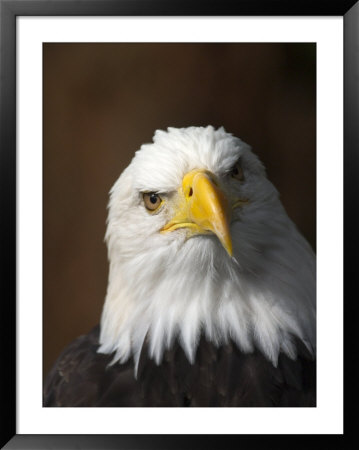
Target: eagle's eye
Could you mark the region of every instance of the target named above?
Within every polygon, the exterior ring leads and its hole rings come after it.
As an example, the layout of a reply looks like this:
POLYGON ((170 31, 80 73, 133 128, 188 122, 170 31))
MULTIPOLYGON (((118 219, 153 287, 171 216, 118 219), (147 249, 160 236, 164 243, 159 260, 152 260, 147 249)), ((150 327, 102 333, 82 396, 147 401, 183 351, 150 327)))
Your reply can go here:
POLYGON ((158 194, 149 192, 151 193, 145 193, 143 194, 143 198, 145 206, 148 210, 153 211, 157 209, 160 205, 162 201, 160 196, 158 194))
POLYGON ((244 181, 244 177, 243 170, 239 162, 237 162, 232 168, 230 173, 231 177, 236 179, 239 181, 244 181))

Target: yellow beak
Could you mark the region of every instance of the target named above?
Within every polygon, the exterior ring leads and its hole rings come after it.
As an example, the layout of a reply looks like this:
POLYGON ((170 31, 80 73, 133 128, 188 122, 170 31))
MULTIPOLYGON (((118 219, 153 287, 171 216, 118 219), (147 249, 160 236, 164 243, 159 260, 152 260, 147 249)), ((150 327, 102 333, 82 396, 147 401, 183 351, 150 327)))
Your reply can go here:
POLYGON ((175 230, 179 228, 188 228, 190 235, 214 233, 218 238, 229 255, 232 256, 232 244, 229 225, 230 223, 230 210, 226 197, 218 187, 213 174, 208 171, 200 170, 193 170, 184 176, 182 182, 182 186, 179 190, 179 201, 173 218, 161 230, 161 232, 167 232, 175 230))

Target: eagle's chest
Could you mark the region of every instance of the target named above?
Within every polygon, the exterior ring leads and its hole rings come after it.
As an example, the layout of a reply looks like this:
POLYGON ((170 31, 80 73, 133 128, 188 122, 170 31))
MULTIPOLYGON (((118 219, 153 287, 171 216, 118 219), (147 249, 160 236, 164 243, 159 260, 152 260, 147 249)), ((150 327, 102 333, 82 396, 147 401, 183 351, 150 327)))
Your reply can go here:
POLYGON ((124 364, 117 363, 110 365, 113 355, 104 355, 97 352, 99 347, 98 338, 99 331, 97 326, 92 332, 75 340, 61 355, 46 379, 44 393, 44 406, 147 407, 191 407, 200 406, 205 407, 216 406, 236 407, 281 406, 315 406, 315 361, 299 355, 296 360, 292 360, 283 354, 279 356, 278 366, 274 367, 259 351, 248 354, 240 352, 232 342, 218 347, 202 338, 199 343, 194 363, 189 362, 181 346, 177 343, 169 350, 165 351, 163 360, 158 366, 148 355, 148 347, 144 345, 139 362, 137 379, 134 375, 135 369, 132 359, 124 364))
POLYGON ((294 402, 294 406, 315 406, 314 380, 309 377, 314 375, 314 362, 310 368, 309 361, 291 361, 282 354, 277 368, 258 352, 247 354, 242 353, 231 343, 218 348, 202 338, 198 347, 195 362, 191 365, 179 344, 166 351, 162 362, 158 365, 147 356, 147 348, 143 349, 140 360, 137 379, 131 376, 133 365, 128 363, 125 370, 121 365, 115 365, 110 371, 112 389, 106 395, 99 398, 98 406, 136 406, 177 407, 196 406, 203 407, 220 406, 231 407, 241 406, 245 407, 272 406, 290 406, 294 402), (312 373, 304 374, 311 369, 312 373))

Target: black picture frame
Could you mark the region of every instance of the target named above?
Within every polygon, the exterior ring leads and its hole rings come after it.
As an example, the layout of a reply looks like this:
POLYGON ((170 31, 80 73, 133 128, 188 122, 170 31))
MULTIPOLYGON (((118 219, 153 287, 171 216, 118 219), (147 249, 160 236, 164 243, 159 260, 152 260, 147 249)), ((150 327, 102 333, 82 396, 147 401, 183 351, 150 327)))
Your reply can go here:
POLYGON ((355 207, 358 203, 356 197, 357 188, 359 116, 359 2, 355 0, 299 0, 295 2, 286 0, 240 0, 234 1, 164 0, 0 0, 0 48, 1 54, 0 129, 1 233, 2 278, 1 325, 2 340, 1 351, 1 406, 3 410, 1 425, 1 448, 12 449, 78 448, 89 449, 125 449, 202 448, 222 448, 271 446, 282 449, 289 444, 295 448, 312 448, 325 443, 327 448, 349 448, 356 423, 356 414, 348 414, 354 399, 351 390, 353 385, 351 374, 355 374, 358 358, 353 343, 357 341, 355 334, 356 307, 357 301, 354 293, 352 300, 345 303, 345 396, 344 435, 132 435, 16 435, 16 227, 16 17, 23 16, 244 16, 252 15, 263 16, 342 16, 344 20, 344 179, 345 239, 344 243, 345 259, 344 285, 347 293, 355 292, 354 287, 357 263, 354 257, 357 241, 358 220, 355 207))

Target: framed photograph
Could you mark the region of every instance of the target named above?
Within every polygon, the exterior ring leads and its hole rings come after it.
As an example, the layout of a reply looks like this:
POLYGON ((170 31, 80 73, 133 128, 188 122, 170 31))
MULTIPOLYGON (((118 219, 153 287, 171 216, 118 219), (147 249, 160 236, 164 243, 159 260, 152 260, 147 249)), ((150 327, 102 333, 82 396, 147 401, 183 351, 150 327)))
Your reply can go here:
MULTIPOLYGON (((343 285, 353 281, 343 271, 343 205, 352 205, 357 162, 358 128, 358 66, 356 49, 359 8, 355 1, 314 4, 304 1, 290 6, 285 2, 219 3, 143 1, 54 1, 22 2, 1 0, 1 175, 4 218, 2 238, 4 266, 3 281, 8 290, 3 303, 4 363, 3 403, 6 413, 1 444, 6 448, 166 448, 260 445, 269 439, 277 445, 306 445, 325 438, 333 449, 346 444, 353 420, 344 415, 344 316, 346 333, 355 315, 354 304, 344 306, 343 285), (313 329, 304 324, 299 334, 309 354, 317 344, 316 387, 313 403, 307 395, 293 404, 291 391, 276 403, 265 403, 263 389, 256 404, 197 400, 193 391, 181 403, 125 401, 121 405, 111 400, 87 401, 88 375, 75 387, 70 401, 64 400, 60 381, 69 377, 58 356, 76 337, 86 334, 101 322, 115 333, 123 348, 127 331, 119 332, 110 320, 117 312, 109 307, 114 284, 125 290, 125 280, 113 282, 119 269, 114 262, 113 248, 120 244, 124 254, 134 232, 119 244, 111 237, 121 204, 129 208, 128 220, 139 223, 128 199, 115 197, 120 173, 134 171, 142 214, 159 221, 160 211, 176 209, 180 200, 171 200, 169 182, 159 175, 153 187, 146 172, 157 165, 141 156, 146 149, 176 135, 178 139, 199 139, 199 132, 205 142, 239 138, 240 159, 223 166, 223 174, 242 184, 241 205, 258 197, 261 177, 245 190, 257 170, 246 144, 261 161, 289 217, 317 255, 314 307, 317 313, 313 329)), ((126 314, 134 319, 127 355, 111 342, 111 336, 92 331, 103 352, 128 365, 135 377, 146 367, 139 356, 136 362, 136 345, 147 350, 154 370, 171 357, 154 342, 162 320, 168 341, 172 302, 163 306, 153 325, 141 338, 135 330, 144 328, 146 309, 126 314)), ((295 367, 277 358, 285 353, 290 359, 302 351, 283 336, 301 324, 292 325, 285 314, 294 315, 288 300, 279 315, 281 335, 278 350, 268 330, 270 308, 263 319, 253 321, 253 345, 278 367, 296 377, 295 367)), ((209 234, 208 247, 215 240, 245 273, 244 259, 236 259, 236 250, 250 251, 233 237, 223 237, 224 232, 185 211, 192 224, 209 234)), ((192 366, 196 364, 194 355, 201 355, 201 340, 191 347, 189 336, 198 334, 208 316, 199 317, 197 331, 188 327, 197 312, 176 326, 181 350, 192 366)), ((195 163, 183 162, 190 177, 204 176, 221 203, 222 181, 200 155, 195 163)), ((153 255, 143 267, 137 256, 138 292, 153 292, 154 284, 139 286, 160 242, 150 236, 138 246, 153 255)), ((299 292, 306 296, 311 282, 304 275, 310 261, 305 258, 295 266, 299 292)), ((225 389, 218 369, 212 373, 207 370, 207 389, 225 389)), ((354 236, 358 221, 348 206, 346 224, 348 235, 354 236)), ((356 242, 345 240, 345 257, 351 258, 356 242)), ((213 264, 216 285, 220 287, 221 269, 213 264)), ((216 331, 215 345, 222 345, 223 331, 216 331)), ((252 324, 243 309, 237 319, 252 324)), ((352 358, 346 358, 346 374, 351 372, 352 358)), ((248 237, 260 227, 260 217, 248 237)), ((171 264, 158 259, 154 265, 171 264)), ((186 192, 183 177, 180 194, 186 192)), ((195 185, 191 177, 190 198, 195 185)), ((305 312, 294 309, 300 318, 305 312)), ((227 333, 235 341, 233 331, 227 333)))

